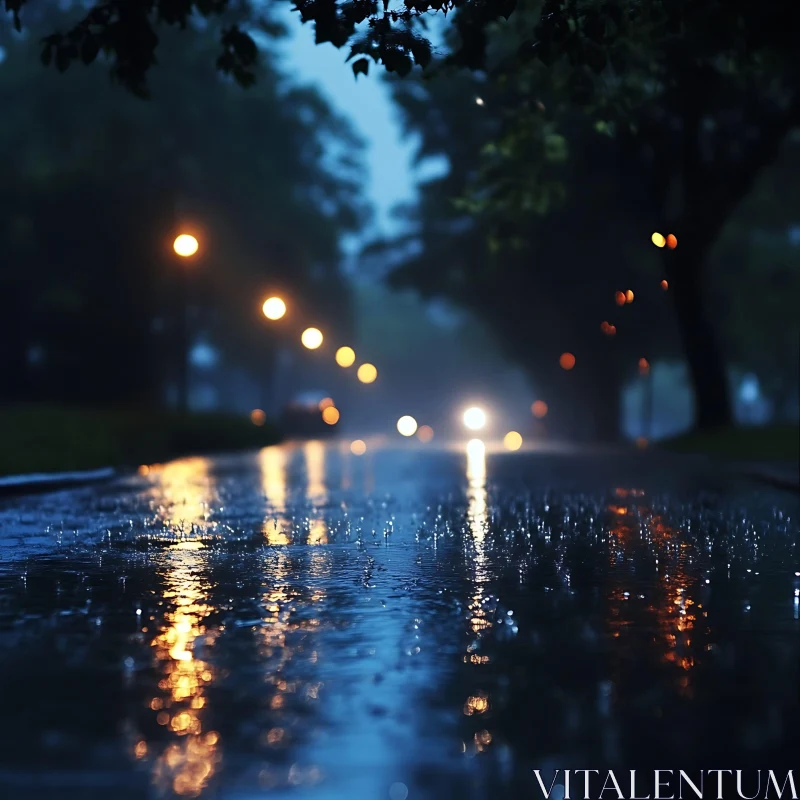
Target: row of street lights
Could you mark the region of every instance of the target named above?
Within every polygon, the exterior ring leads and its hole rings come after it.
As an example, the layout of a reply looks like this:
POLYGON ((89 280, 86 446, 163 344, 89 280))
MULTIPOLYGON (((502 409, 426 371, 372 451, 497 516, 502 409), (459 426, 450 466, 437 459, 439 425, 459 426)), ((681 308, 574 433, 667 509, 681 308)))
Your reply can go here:
MULTIPOLYGON (((183 410, 188 409, 188 370, 189 348, 188 313, 188 280, 185 276, 182 281, 181 336, 181 348, 178 387, 178 405, 183 410)), ((186 259, 196 255, 199 250, 199 242, 193 234, 181 233, 173 241, 173 250, 180 257, 186 259)), ((288 311, 286 302, 278 296, 270 296, 262 303, 262 312, 266 319, 276 322, 284 318, 288 311)), ((324 334, 317 327, 307 327, 301 334, 301 343, 309 350, 318 350, 324 342, 324 334)), ((464 413, 464 425, 471 430, 481 430, 486 424, 486 414, 479 408, 473 406, 464 413)), ((335 351, 335 361, 342 368, 350 368, 356 361, 355 351, 350 346, 342 346, 335 351)), ((372 363, 364 362, 356 370, 357 379, 363 384, 371 384, 377 379, 378 371, 372 363)), ((397 423, 398 431, 405 436, 412 436, 418 432, 417 422, 411 416, 403 416, 397 423)), ((672 233, 665 237, 658 233, 653 233, 652 242, 658 247, 677 248, 677 239, 672 233)), ((333 425, 339 421, 340 415, 338 410, 332 405, 321 410, 323 419, 327 423, 333 425)), ((548 413, 547 402, 537 399, 530 408, 536 419, 543 419, 548 413)), ((575 355, 565 351, 559 358, 559 365, 566 371, 572 370, 576 364, 575 355)), ((629 289, 625 292, 619 291, 614 295, 618 306, 633 303, 634 292, 629 289)), ((430 441, 434 431, 428 426, 421 426, 418 434, 421 439, 430 441)), ((616 334, 616 327, 604 320, 600 329, 608 335, 616 334)), ((649 375, 649 364, 644 372, 641 363, 647 363, 645 359, 640 359, 640 374, 649 375)), ((513 444, 519 435, 515 432, 508 432, 513 444)), ((668 284, 666 280, 661 280, 661 289, 668 290, 668 284)))

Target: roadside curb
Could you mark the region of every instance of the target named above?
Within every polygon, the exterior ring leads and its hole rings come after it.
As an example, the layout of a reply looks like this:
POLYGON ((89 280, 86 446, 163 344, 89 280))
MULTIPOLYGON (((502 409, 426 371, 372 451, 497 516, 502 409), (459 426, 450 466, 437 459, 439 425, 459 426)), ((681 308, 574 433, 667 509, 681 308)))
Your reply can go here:
POLYGON ((75 488, 85 485, 109 480, 120 475, 119 469, 109 468, 58 473, 35 473, 0 477, 0 496, 10 496, 55 491, 68 488, 75 488))

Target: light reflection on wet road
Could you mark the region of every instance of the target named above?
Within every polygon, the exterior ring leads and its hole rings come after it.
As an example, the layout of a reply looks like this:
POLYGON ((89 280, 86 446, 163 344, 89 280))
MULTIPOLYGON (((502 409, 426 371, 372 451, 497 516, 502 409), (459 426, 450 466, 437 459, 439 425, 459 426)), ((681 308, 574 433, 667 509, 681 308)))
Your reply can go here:
POLYGON ((0 509, 0 796, 34 798, 264 797, 354 798, 535 797, 533 768, 625 768, 795 767, 800 670, 798 498, 638 453, 623 457, 494 453, 477 444, 458 450, 372 448, 359 459, 344 444, 309 442, 279 446, 241 457, 179 460, 114 484, 4 502, 0 509))

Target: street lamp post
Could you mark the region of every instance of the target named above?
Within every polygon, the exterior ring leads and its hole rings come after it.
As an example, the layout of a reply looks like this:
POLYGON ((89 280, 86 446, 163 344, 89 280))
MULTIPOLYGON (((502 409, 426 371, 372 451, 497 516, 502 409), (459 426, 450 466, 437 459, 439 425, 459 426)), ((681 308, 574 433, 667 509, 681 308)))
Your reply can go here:
MULTIPOLYGON (((177 406, 180 411, 186 413, 189 408, 189 369, 190 347, 189 298, 189 273, 188 268, 183 268, 179 277, 179 318, 178 332, 177 397, 177 406)), ((179 234, 173 242, 173 250, 181 259, 186 260, 195 255, 199 248, 198 240, 190 234, 179 234)))
MULTIPOLYGON (((269 366, 264 372, 264 377, 261 383, 262 401, 262 407, 277 417, 280 411, 280 404, 278 399, 279 389, 279 374, 283 357, 283 351, 273 338, 273 347, 268 360, 269 366)), ((286 317, 287 311, 287 305, 285 300, 278 296, 272 295, 265 299, 261 307, 263 316, 271 322, 278 322, 286 317)))

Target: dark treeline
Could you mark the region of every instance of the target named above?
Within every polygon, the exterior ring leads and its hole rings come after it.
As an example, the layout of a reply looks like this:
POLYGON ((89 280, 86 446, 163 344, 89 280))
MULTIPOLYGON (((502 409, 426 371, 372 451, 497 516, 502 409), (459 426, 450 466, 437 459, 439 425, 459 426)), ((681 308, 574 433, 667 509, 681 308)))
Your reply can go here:
MULTIPOLYGON (((796 419, 800 333, 794 308, 800 300, 800 265, 797 237, 800 209, 796 178, 800 155, 800 138, 791 129, 774 152, 767 150, 748 190, 719 212, 725 219, 714 229, 687 236, 699 222, 694 217, 675 222, 685 166, 680 164, 683 130, 666 101, 657 107, 658 95, 616 117, 607 107, 587 109, 575 103, 569 67, 526 65, 499 79, 444 70, 431 79, 390 80, 407 132, 419 136, 418 158, 445 159, 446 172, 422 184, 419 204, 407 210, 412 230, 403 240, 377 243, 375 249, 392 252, 398 265, 390 278, 395 286, 415 287, 427 296, 454 300, 487 320, 510 356, 523 366, 551 410, 549 418, 555 428, 593 438, 614 439, 619 433, 622 388, 640 373, 640 360, 683 359, 694 394, 696 422, 709 429, 731 423, 732 374, 754 373, 773 405, 776 420, 796 419), (654 232, 678 234, 678 246, 657 248, 650 240, 654 232), (574 353, 578 366, 568 373, 558 366, 562 352, 574 353), (635 301, 618 306, 614 296, 631 289, 635 301)), ((726 107, 708 100, 708 129, 726 118, 726 107)), ((732 175, 752 153, 732 146, 729 169, 732 175)), ((502 31, 496 34, 497 62, 509 47, 502 31)), ((712 159, 712 141, 701 140, 705 159, 712 159)), ((700 176, 713 167, 704 162, 695 166, 700 176)), ((746 121, 738 133, 748 139, 746 121)))
POLYGON ((257 85, 245 92, 213 67, 220 32, 213 24, 199 23, 191 36, 168 30, 159 66, 152 72, 151 99, 143 102, 110 83, 106 71, 79 66, 62 75, 41 66, 39 34, 66 26, 74 16, 51 7, 44 13, 20 36, 5 19, 0 26, 0 96, 5 110, 0 138, 3 168, 0 196, 0 293, 5 311, 0 317, 0 397, 4 402, 46 401, 87 405, 163 405, 175 384, 182 291, 188 291, 191 338, 213 342, 228 366, 241 368, 253 375, 268 374, 275 347, 259 308, 270 291, 302 302, 301 313, 346 336, 352 323, 348 290, 339 272, 341 234, 362 224, 366 210, 361 199, 360 141, 315 91, 293 84, 279 71, 269 42, 261 54, 257 85), (201 242, 197 256, 182 262, 172 251, 173 237, 188 230, 201 242))

